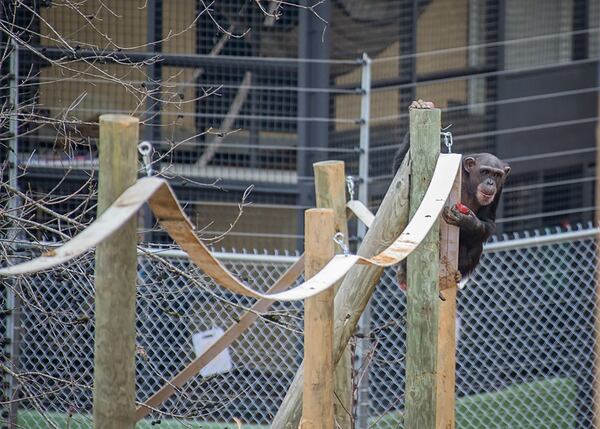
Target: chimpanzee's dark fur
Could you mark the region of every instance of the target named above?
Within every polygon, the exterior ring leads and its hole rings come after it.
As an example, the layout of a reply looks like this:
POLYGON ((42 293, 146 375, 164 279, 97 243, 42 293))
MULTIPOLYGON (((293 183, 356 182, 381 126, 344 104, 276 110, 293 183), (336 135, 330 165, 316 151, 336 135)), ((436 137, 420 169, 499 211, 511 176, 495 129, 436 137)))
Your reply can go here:
MULTIPOLYGON (((463 156, 462 186, 461 191, 461 202, 472 211, 467 214, 462 214, 454 207, 447 207, 443 213, 444 221, 460 227, 459 244, 459 270, 462 276, 466 276, 474 270, 478 263, 483 249, 483 245, 495 231, 496 213, 505 179, 510 169, 507 163, 488 153, 480 153, 463 156), (482 188, 489 191, 494 190, 495 194, 491 203, 484 205, 478 201, 478 194, 482 188)), ((410 147, 410 137, 407 132, 400 147, 395 155, 393 165, 394 173, 398 170, 410 147)), ((405 277, 405 269, 399 268, 399 282, 405 277)))

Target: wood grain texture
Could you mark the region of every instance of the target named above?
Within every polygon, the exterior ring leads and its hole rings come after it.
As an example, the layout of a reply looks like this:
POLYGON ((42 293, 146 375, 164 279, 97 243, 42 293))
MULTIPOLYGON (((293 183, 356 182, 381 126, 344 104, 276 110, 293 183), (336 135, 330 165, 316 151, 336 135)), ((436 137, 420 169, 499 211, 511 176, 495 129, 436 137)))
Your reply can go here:
MULTIPOLYGON (((334 215, 335 232, 342 232, 344 242, 348 247, 348 233, 346 207, 346 194, 345 165, 343 161, 321 161, 313 164, 315 185, 316 207, 333 209, 334 215)), ((340 427, 352 427, 352 414, 348 411, 352 409, 352 355, 351 348, 347 347, 342 357, 335 366, 334 381, 335 396, 334 401, 334 414, 335 420, 340 427)), ((343 252, 339 246, 335 246, 335 253, 339 254, 343 252)), ((336 293, 342 283, 338 281, 334 287, 336 293)))
MULTIPOLYGON (((362 313, 368 302, 381 275, 383 268, 375 266, 354 266, 343 281, 334 301, 334 361, 337 362, 342 356, 350 338, 353 334, 362 313)), ((366 256, 376 254, 391 244, 408 223, 409 209, 408 202, 409 180, 409 157, 407 156, 394 178, 377 213, 377 215, 358 250, 359 255, 366 256)), ((271 429, 294 429, 298 428, 302 406, 302 392, 304 369, 302 365, 298 370, 278 411, 271 425, 271 429)))
MULTIPOLYGON (((123 224, 115 233, 98 245, 96 252, 95 277, 95 315, 94 388, 93 407, 94 429, 123 429, 134 428, 135 398, 135 307, 137 264, 137 250, 136 219, 133 217, 123 224)), ((100 119, 99 164, 98 215, 108 209, 126 189, 135 183, 137 178, 137 151, 139 123, 136 118, 123 115, 101 115, 100 119)))
MULTIPOLYGON (((332 351, 333 341, 333 307, 334 289, 330 288, 305 300, 304 321, 304 361, 305 375, 303 385, 303 405, 302 418, 305 427, 308 422, 311 428, 318 429, 333 429, 334 425, 333 402, 333 355, 332 351)), ((311 278, 323 268, 334 254, 334 243, 332 239, 335 232, 333 209, 310 209, 305 211, 305 278, 311 278)))
POLYGON ((370 228, 372 223, 374 219, 374 216, 368 208, 361 202, 357 200, 352 200, 347 202, 347 212, 349 212, 348 217, 352 214, 356 216, 367 228, 370 228))
MULTIPOLYGON (((440 221, 440 288, 445 301, 439 301, 438 357, 437 372, 436 429, 455 429, 455 396, 456 364, 456 299, 457 295, 456 274, 458 270, 458 263, 459 227, 440 221)), ((454 185, 447 201, 449 207, 461 201, 461 172, 459 171, 455 180, 454 185)))
MULTIPOLYGON (((438 348, 439 298, 439 220, 434 225, 416 250, 407 259, 407 338, 405 399, 406 409, 404 422, 406 429, 435 429, 436 419, 437 353, 438 348)), ((413 216, 420 206, 431 181, 439 153, 440 144, 441 114, 440 109, 410 109, 410 133, 412 166, 411 171, 410 212, 413 216)))
MULTIPOLYGON (((334 212, 334 216, 335 232, 341 232, 344 236, 346 244, 348 240, 348 232, 346 212, 346 196, 345 173, 344 161, 323 161, 313 164, 314 177, 315 183, 316 208, 331 208, 334 212)), ((338 254, 340 249, 335 249, 338 254)))

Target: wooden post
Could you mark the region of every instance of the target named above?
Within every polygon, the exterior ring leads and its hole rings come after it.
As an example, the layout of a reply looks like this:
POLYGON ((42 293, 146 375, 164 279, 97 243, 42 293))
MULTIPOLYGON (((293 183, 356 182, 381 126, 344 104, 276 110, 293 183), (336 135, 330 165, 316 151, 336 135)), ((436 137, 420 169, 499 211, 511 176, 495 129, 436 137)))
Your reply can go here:
MULTIPOLYGON (((304 361, 305 369, 302 420, 300 427, 304 429, 334 429, 333 404, 333 306, 334 290, 331 288, 319 294, 305 300, 304 325, 304 361)), ((310 278, 320 271, 334 255, 334 213, 332 209, 310 209, 305 212, 305 278, 310 278)))
MULTIPOLYGON (((355 330, 360 317, 380 279, 383 269, 378 267, 355 265, 344 278, 334 300, 334 363, 338 362, 355 330)), ((358 249, 358 255, 370 257, 381 252, 391 244, 407 225, 409 213, 408 201, 409 179, 409 157, 407 156, 394 178, 380 206, 376 217, 358 249)), ((285 398, 272 423, 271 429, 298 429, 302 407, 302 391, 304 370, 302 365, 298 370, 285 398)))
MULTIPOLYGON (((434 429, 436 422, 436 403, 439 308, 439 222, 438 220, 419 247, 408 257, 407 272, 407 339, 405 400, 406 408, 404 423, 406 429, 434 429)), ((412 217, 421 203, 434 172, 440 146, 441 113, 439 109, 410 109, 411 170, 410 212, 412 217)))
MULTIPOLYGON (((93 415, 95 429, 133 429, 135 409, 135 305, 137 262, 136 247, 137 242, 136 229, 137 223, 135 217, 96 248, 96 306, 93 415)), ((125 189, 134 184, 137 178, 137 148, 139 127, 138 118, 122 115, 101 115, 100 119, 98 215, 108 208, 125 189)))
MULTIPOLYGON (((459 228, 441 221, 440 226, 440 288, 445 301, 439 301, 438 357, 437 362, 438 367, 437 380, 436 428, 455 429, 455 390, 456 356, 456 301, 457 291, 455 274, 458 267, 459 228)), ((461 170, 459 170, 447 202, 449 207, 461 201, 461 170)))
MULTIPOLYGON (((334 215, 335 232, 341 232, 344 236, 343 241, 348 246, 348 233, 346 209, 346 196, 345 165, 343 161, 321 161, 313 164, 315 185, 316 207, 333 209, 334 215)), ((352 427, 352 417, 351 413, 353 396, 352 391, 352 353, 349 345, 337 363, 334 375, 334 412, 335 420, 339 427, 348 428, 352 427)), ((341 281, 334 286, 336 293, 341 285, 341 281)), ((334 247, 337 254, 342 252, 338 245, 334 247)))

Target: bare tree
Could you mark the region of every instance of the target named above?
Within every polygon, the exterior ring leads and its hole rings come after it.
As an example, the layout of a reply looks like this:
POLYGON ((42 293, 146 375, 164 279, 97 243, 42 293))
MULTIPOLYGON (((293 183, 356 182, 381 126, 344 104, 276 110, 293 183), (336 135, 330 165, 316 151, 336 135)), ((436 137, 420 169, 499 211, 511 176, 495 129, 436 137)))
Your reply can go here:
MULTIPOLYGON (((171 29, 163 28, 162 35, 155 40, 146 40, 145 27, 149 14, 156 13, 154 0, 5 0, 0 5, 0 224, 0 264, 11 264, 44 252, 82 231, 96 215, 97 144, 99 111, 92 102, 95 97, 117 95, 104 104, 122 113, 138 116, 143 130, 160 129, 168 144, 156 148, 153 160, 155 173, 170 179, 218 189, 218 181, 203 184, 181 175, 171 165, 178 148, 191 144, 204 135, 210 139, 210 147, 198 162, 204 166, 211 160, 225 136, 236 131, 233 123, 245 101, 252 74, 247 72, 227 116, 219 128, 200 129, 181 137, 177 135, 186 114, 201 102, 221 95, 221 85, 202 85, 203 69, 190 70, 162 67, 163 73, 158 77, 151 71, 165 63, 165 54, 158 47, 173 46, 193 32, 200 19, 208 19, 218 36, 210 55, 217 56, 230 41, 252 36, 253 28, 242 24, 245 20, 224 24, 219 17, 218 2, 199 1, 200 8, 187 17, 187 22, 171 29), (43 190, 31 185, 31 179, 39 169, 52 170, 56 179, 43 190), (168 118, 157 119, 161 111, 171 112, 168 118), (49 93, 57 98, 48 100, 49 93)), ((87 419, 92 388, 89 344, 81 339, 93 332, 93 256, 88 254, 75 263, 48 273, 3 282, 6 296, 1 297, 12 333, 11 359, 0 361, 0 370, 8 382, 8 395, 0 399, 0 407, 10 408, 7 424, 16 425, 17 408, 30 409, 43 427, 67 427, 87 419), (43 356, 19 356, 18 336, 19 312, 36 312, 38 339, 55 351, 53 361, 42 362, 43 356), (53 284, 49 290, 62 298, 49 303, 39 291, 39 284, 53 284), (62 300, 78 304, 57 307, 55 303, 62 300)), ((152 253, 147 255, 160 277, 140 279, 139 303, 156 307, 173 320, 192 317, 176 308, 178 296, 193 287, 201 288, 214 300, 235 313, 248 308, 246 304, 230 301, 211 291, 202 275, 152 253), (167 276, 173 277, 177 286, 164 283, 167 276)), ((319 0, 310 6, 275 0, 249 0, 242 3, 238 16, 252 13, 262 15, 264 26, 273 26, 288 8, 304 8, 318 16, 319 0)), ((156 418, 198 419, 214 411, 216 406, 198 403, 181 391, 167 412, 156 409, 156 418)), ((142 339, 138 349, 138 358, 147 372, 146 376, 162 381, 169 377, 162 366, 156 365, 142 339)), ((263 319, 281 328, 297 330, 298 318, 295 312, 277 310, 263 319)), ((250 188, 243 195, 233 227, 248 203, 250 188)), ((219 408, 236 398, 222 398, 219 408)), ((207 238, 217 243, 221 236, 207 238)))

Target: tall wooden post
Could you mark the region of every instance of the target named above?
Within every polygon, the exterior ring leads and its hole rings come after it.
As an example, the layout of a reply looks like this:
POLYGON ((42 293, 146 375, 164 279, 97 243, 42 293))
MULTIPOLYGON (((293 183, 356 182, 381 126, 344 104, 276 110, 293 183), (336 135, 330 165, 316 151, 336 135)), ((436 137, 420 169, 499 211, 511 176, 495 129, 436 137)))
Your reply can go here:
MULTIPOLYGON (((408 285, 407 296, 407 334, 406 379, 405 395, 406 399, 405 429, 436 429, 436 410, 439 307, 439 222, 438 220, 419 247, 408 257, 407 272, 408 285)), ((440 148, 441 113, 439 109, 410 109, 411 169, 410 200, 410 212, 412 217, 421 203, 434 172, 440 148)))
MULTIPOLYGON (((440 226, 440 288, 445 301, 439 301, 439 312, 437 376, 436 428, 451 429, 455 428, 456 336, 456 306, 457 288, 455 275, 458 265, 459 228, 441 221, 440 226)), ((461 200, 461 171, 459 170, 446 205, 452 206, 461 200)))
MULTIPOLYGON (((316 204, 317 208, 329 208, 334 210, 334 218, 335 232, 342 232, 344 243, 348 246, 348 232, 346 210, 346 198, 345 165, 343 161, 321 161, 313 164, 315 186, 316 204)), ((334 389, 335 393, 334 408, 335 421, 340 427, 347 428, 352 427, 352 402, 353 398, 352 391, 352 353, 349 345, 335 367, 334 378, 334 389)), ((343 250, 336 246, 334 251, 340 254, 343 250)), ((341 281, 335 285, 334 290, 338 291, 341 281)))
MULTIPOLYGON (((304 398, 302 412, 301 429, 334 429, 333 402, 333 308, 334 290, 331 288, 325 291, 305 300, 304 325, 304 363, 305 373, 303 394, 304 398)), ((320 271, 334 255, 334 212, 330 209, 310 209, 305 212, 305 278, 310 278, 320 271)))
MULTIPOLYGON (((137 262, 136 247, 137 242, 136 231, 137 223, 135 217, 96 248, 96 305, 93 414, 95 429, 133 429, 135 424, 135 305, 137 262)), ((137 149, 139 126, 138 119, 123 115, 101 115, 100 119, 98 215, 108 208, 125 189, 134 184, 137 178, 137 149)))

